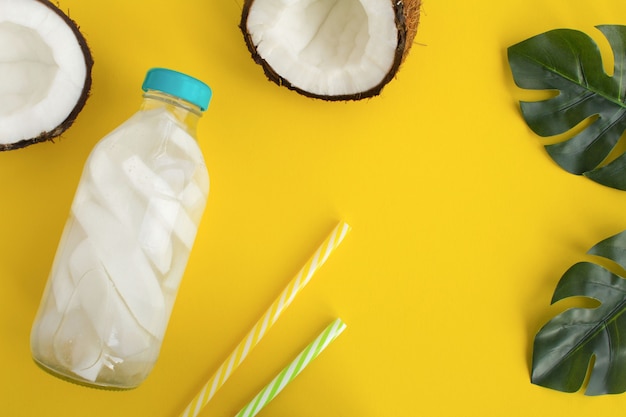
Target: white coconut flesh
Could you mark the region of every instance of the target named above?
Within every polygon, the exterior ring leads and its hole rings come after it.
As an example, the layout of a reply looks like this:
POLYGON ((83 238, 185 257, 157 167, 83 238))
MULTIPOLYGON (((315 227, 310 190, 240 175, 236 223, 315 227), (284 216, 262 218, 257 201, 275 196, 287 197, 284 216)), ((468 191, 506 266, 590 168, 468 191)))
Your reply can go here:
POLYGON ((372 89, 381 83, 391 70, 395 62, 398 45, 398 31, 395 12, 391 1, 377 0, 254 0, 250 6, 246 24, 246 29, 259 55, 272 69, 293 86, 317 96, 348 96, 372 89))
POLYGON ((86 82, 90 68, 86 61, 84 50, 68 21, 46 3, 38 0, 0 0, 0 146, 10 149, 14 144, 22 142, 34 142, 48 139, 65 129, 59 127, 65 122, 85 95, 86 82))

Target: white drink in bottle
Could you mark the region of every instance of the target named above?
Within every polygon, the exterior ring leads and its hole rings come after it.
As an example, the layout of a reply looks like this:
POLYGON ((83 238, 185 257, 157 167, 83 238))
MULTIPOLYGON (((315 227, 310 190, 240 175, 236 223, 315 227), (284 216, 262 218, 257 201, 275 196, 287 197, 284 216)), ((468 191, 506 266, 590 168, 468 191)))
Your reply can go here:
POLYGON ((211 89, 199 80, 168 69, 156 68, 149 70, 143 83, 144 97, 139 111, 97 144, 87 159, 31 333, 31 351, 36 363, 56 376, 90 386, 118 389, 135 388, 146 378, 156 362, 173 305, 205 205, 209 187, 209 178, 201 151, 196 141, 196 129, 199 118, 211 99, 211 89))

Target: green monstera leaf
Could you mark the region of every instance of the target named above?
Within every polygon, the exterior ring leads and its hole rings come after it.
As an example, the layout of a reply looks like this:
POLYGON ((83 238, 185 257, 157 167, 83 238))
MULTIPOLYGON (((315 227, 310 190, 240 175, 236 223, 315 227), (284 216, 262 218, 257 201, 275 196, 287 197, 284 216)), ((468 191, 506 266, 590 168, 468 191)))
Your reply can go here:
POLYGON ((523 89, 557 91, 558 95, 545 100, 520 103, 522 115, 530 128, 539 136, 549 137, 566 133, 577 127, 584 126, 581 131, 574 130, 567 140, 546 146, 546 150, 555 162, 570 173, 583 175, 605 186, 626 190, 626 156, 623 151, 612 152, 626 129, 626 26, 605 25, 597 27, 610 43, 614 58, 613 75, 608 75, 604 68, 599 47, 591 37, 579 31, 566 29, 558 29, 544 33, 512 46, 508 50, 508 59, 515 83, 523 89))
MULTIPOLYGON (((563 276, 558 284, 553 297, 552 303, 571 297, 585 297, 596 300, 601 305, 591 308, 571 308, 556 316, 541 328, 534 341, 532 368, 532 383, 565 392, 574 392, 580 389, 584 382, 592 362, 586 395, 597 395, 622 393, 626 391, 626 279, 595 263, 587 262, 580 262, 571 267, 563 276)), ((623 269, 626 268, 626 231, 598 243, 588 253, 613 261, 623 269)))

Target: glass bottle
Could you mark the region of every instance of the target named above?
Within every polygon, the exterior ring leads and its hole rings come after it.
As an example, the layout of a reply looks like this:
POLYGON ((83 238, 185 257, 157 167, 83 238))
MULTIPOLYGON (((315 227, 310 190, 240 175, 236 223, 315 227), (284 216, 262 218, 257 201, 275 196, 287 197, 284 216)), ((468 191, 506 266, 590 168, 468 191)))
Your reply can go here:
POLYGON ((135 388, 147 377, 156 362, 173 305, 205 205, 209 189, 209 179, 203 156, 196 140, 196 130, 199 119, 211 100, 211 89, 199 80, 178 72, 154 67, 146 75, 142 88, 144 92, 141 107, 133 116, 95 145, 86 162, 57 251, 39 309, 31 331, 31 352, 36 363, 56 376, 85 385, 115 389, 135 388))

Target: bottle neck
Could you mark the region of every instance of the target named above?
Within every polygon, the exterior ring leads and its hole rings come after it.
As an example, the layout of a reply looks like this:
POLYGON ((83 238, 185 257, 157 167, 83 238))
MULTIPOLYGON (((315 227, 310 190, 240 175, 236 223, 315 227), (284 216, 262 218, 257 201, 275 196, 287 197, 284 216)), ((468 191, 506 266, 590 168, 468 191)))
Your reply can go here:
POLYGON ((171 95, 155 90, 148 90, 143 95, 143 101, 140 110, 144 111, 161 108, 165 109, 173 115, 184 126, 188 133, 195 138, 199 119, 202 115, 201 109, 197 106, 187 101, 171 95))

